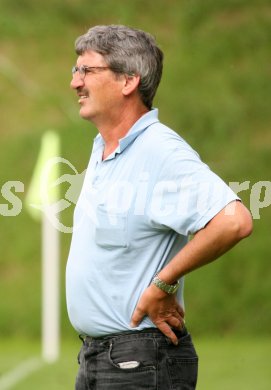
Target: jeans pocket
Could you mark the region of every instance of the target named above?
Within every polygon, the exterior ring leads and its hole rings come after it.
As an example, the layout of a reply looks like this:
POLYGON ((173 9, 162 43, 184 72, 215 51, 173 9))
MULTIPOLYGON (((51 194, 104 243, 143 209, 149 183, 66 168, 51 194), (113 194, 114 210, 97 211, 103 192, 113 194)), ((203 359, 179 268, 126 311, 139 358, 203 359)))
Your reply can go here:
POLYGON ((171 390, 193 390, 196 388, 198 368, 198 358, 197 356, 189 358, 183 358, 171 357, 167 359, 167 366, 170 380, 171 384, 171 390))
POLYGON ((141 340, 139 339, 135 342, 129 342, 129 341, 118 343, 111 342, 109 349, 109 361, 111 365, 117 368, 122 371, 133 371, 154 370, 156 369, 155 352, 156 351, 152 349, 154 345, 152 339, 146 340, 141 340))
POLYGON ((157 388, 156 362, 146 356, 145 358, 141 353, 136 353, 141 349, 142 343, 139 341, 136 346, 136 349, 133 349, 133 343, 126 342, 126 349, 123 343, 111 343, 108 352, 108 359, 109 367, 103 371, 100 375, 99 383, 101 384, 101 389, 106 390, 108 389, 113 390, 127 389, 132 390, 156 390, 157 388))

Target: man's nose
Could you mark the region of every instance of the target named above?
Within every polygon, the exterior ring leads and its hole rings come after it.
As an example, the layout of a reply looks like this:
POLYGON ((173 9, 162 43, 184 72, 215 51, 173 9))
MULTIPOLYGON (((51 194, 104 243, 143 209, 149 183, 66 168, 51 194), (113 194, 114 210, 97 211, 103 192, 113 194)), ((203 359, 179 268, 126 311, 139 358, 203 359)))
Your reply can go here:
POLYGON ((70 87, 73 89, 76 89, 83 86, 81 85, 84 85, 84 81, 80 78, 78 74, 75 73, 70 83, 70 87))

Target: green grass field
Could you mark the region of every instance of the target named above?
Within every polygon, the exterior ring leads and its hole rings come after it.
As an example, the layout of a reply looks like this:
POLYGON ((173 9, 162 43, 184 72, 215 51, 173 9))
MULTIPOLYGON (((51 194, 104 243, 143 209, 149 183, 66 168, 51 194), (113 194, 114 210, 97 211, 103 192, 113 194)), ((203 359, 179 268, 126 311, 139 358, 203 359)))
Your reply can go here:
MULTIPOLYGON (((200 359, 198 385, 196 390, 269 390, 271 382, 270 357, 271 343, 271 338, 222 338, 204 339, 200 338, 195 341, 200 359)), ((65 341, 62 346, 62 351, 60 360, 55 364, 45 364, 20 382, 9 388, 15 390, 72 390, 77 370, 76 358, 80 345, 79 340, 65 341)), ((1 348, 0 365, 1 369, 0 386, 1 390, 1 378, 9 371, 17 367, 21 362, 39 356, 39 347, 38 343, 32 343, 25 341, 13 339, 14 340, 1 340, 1 348)))

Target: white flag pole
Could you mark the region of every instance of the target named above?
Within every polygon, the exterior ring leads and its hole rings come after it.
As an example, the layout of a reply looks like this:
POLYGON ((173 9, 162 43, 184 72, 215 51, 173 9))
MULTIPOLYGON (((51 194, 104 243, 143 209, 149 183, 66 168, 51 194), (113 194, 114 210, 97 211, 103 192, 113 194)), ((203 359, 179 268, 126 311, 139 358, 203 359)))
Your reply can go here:
POLYGON ((42 356, 43 360, 49 363, 52 363, 58 360, 59 356, 59 332, 60 325, 59 306, 59 232, 51 222, 44 211, 42 214, 42 356))
POLYGON ((42 264, 42 308, 41 312, 42 320, 42 356, 43 360, 49 363, 55 362, 59 356, 60 337, 59 288, 59 232, 57 228, 50 218, 50 207, 55 216, 58 212, 57 208, 59 197, 59 188, 54 183, 59 177, 59 168, 55 157, 59 158, 60 148, 60 140, 57 133, 49 130, 43 134, 41 148, 37 162, 26 198, 26 204, 31 216, 42 224, 41 244, 42 264))

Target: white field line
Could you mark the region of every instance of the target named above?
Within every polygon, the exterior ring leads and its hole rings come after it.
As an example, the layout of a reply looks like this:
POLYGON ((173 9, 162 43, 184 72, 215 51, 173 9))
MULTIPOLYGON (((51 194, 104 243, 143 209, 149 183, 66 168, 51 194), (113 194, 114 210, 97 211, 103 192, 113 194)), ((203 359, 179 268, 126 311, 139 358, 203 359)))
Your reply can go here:
POLYGON ((40 358, 36 357, 25 361, 20 364, 12 370, 0 377, 0 390, 6 390, 10 389, 18 383, 24 379, 32 373, 42 367, 44 363, 40 358))

